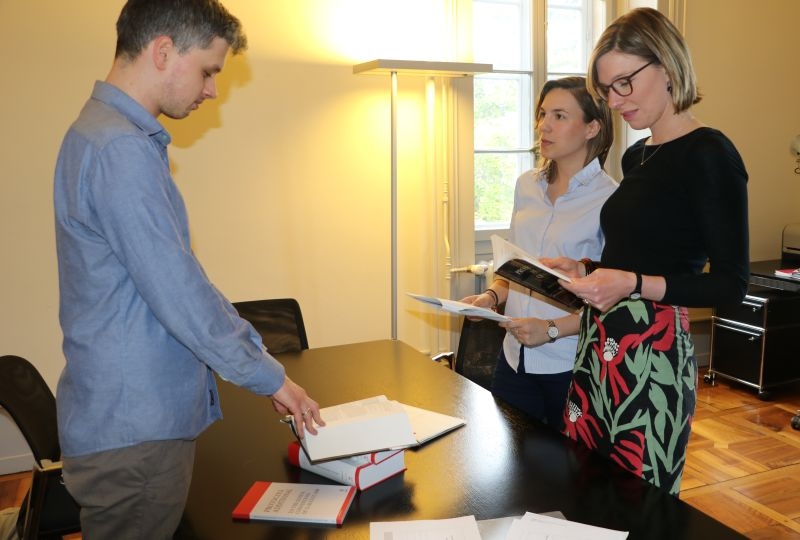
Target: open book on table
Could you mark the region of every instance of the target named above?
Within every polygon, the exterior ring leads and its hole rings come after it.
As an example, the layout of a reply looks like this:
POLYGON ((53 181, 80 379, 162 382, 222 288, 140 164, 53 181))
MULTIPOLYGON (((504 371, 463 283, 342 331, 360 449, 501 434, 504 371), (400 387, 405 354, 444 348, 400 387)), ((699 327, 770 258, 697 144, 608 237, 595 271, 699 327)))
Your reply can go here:
MULTIPOLYGON (((327 425, 318 427, 317 436, 306 431, 303 438, 298 440, 311 462, 333 459, 391 449, 407 448, 417 446, 465 424, 463 419, 403 404, 381 395, 320 409, 322 417, 327 425)), ((283 420, 289 424, 296 435, 293 416, 288 416, 283 420)))
POLYGON ((419 294, 407 293, 411 297, 424 303, 431 305, 448 312, 458 315, 488 319, 500 322, 505 321, 510 321, 511 318, 496 312, 490 309, 483 308, 466 303, 458 301, 451 300, 420 295, 419 294))
POLYGON ((560 304, 571 311, 583 307, 583 301, 558 283, 558 278, 569 283, 572 279, 560 272, 546 266, 537 258, 497 235, 491 235, 495 272, 495 274, 536 292, 560 304))

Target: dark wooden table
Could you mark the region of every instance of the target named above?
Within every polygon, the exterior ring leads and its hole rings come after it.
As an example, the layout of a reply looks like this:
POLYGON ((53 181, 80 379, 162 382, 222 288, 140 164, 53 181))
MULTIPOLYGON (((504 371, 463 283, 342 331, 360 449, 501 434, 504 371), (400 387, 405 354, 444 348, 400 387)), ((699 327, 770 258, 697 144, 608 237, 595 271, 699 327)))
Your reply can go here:
POLYGON ((690 539, 745 538, 733 530, 568 439, 495 400, 492 394, 401 342, 388 340, 314 349, 280 356, 288 374, 324 406, 382 394, 398 401, 466 419, 467 425, 406 453, 407 472, 358 494, 342 527, 279 525, 267 522, 237 522, 230 517, 232 509, 254 481, 333 483, 321 477, 292 467, 286 461, 286 448, 292 437, 286 425, 280 423, 268 400, 221 381, 220 396, 225 417, 199 437, 194 474, 180 537, 222 540, 232 539, 369 538, 370 521, 436 519, 473 515, 479 520, 560 510, 567 519, 630 532, 629 539, 690 539))

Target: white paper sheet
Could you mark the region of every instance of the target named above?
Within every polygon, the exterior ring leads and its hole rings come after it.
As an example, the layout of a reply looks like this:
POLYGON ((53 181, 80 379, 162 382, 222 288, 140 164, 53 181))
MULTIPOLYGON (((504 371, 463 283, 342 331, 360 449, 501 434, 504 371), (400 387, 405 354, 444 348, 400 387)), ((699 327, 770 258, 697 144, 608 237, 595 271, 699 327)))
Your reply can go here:
POLYGON ((474 516, 465 516, 464 517, 436 520, 393 521, 389 522, 370 522, 370 540, 482 540, 474 516))
POLYGON ((473 305, 458 301, 426 296, 412 293, 406 293, 411 297, 422 302, 439 308, 457 315, 469 317, 484 318, 500 322, 512 320, 511 318, 489 309, 478 307, 473 305))
POLYGON ((514 521, 507 535, 505 540, 583 540, 587 539, 598 540, 623 540, 629 536, 627 532, 598 527, 528 512, 520 519, 514 521))

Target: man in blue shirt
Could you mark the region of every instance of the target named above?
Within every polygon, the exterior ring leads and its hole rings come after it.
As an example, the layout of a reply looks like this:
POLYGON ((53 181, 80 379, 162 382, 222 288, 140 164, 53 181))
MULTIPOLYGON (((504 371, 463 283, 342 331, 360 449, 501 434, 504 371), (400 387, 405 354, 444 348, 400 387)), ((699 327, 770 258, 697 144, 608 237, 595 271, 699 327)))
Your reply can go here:
POLYGON ((161 114, 177 119, 186 117, 206 99, 216 98, 215 76, 221 71, 229 49, 235 55, 247 46, 240 22, 216 0, 128 0, 118 17, 116 56, 105 82, 97 81, 93 93, 64 138, 55 170, 54 198, 60 293, 60 316, 66 365, 57 387, 58 420, 66 486, 80 505, 83 533, 85 538, 171 538, 181 517, 190 483, 196 436, 221 415, 213 373, 261 395, 270 396, 277 413, 294 415, 296 424, 316 434, 315 424, 323 425, 318 404, 285 375, 284 368, 264 348, 258 334, 210 282, 191 250, 186 208, 170 173, 167 150, 171 138, 157 119, 161 114))

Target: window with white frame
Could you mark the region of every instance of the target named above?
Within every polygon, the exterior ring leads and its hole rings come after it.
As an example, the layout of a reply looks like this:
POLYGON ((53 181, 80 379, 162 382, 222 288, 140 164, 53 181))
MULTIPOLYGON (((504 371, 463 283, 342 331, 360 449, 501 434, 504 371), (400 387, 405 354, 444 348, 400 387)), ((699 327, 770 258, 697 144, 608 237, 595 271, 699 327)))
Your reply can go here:
POLYGON ((546 79, 585 74, 596 31, 605 27, 605 0, 473 0, 473 32, 474 62, 494 64, 494 73, 477 75, 474 81, 474 223, 477 243, 485 242, 491 233, 508 231, 513 204, 514 186, 519 175, 535 166, 533 110, 538 90, 546 79))

